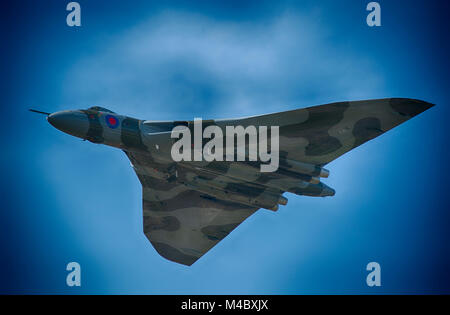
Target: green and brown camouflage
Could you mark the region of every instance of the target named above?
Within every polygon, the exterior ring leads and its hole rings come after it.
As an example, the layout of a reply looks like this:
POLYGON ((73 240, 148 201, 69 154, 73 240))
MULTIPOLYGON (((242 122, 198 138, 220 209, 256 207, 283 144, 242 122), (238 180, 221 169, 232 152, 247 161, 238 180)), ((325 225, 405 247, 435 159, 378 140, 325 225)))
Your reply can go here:
POLYGON ((67 133, 92 142, 104 144, 121 149, 125 152, 142 185, 143 193, 143 219, 144 233, 161 256, 178 263, 191 265, 225 237, 242 222, 260 208, 276 211, 280 205, 286 205, 287 199, 282 195, 287 192, 299 195, 321 197, 334 195, 335 191, 320 180, 329 176, 329 171, 324 166, 349 151, 391 129, 430 108, 434 105, 420 100, 401 98, 384 99, 335 103, 264 115, 235 119, 203 121, 203 128, 213 125, 225 130, 226 126, 256 126, 279 126, 279 169, 271 173, 262 173, 259 167, 262 161, 188 161, 174 162, 171 155, 171 149, 175 139, 170 138, 173 127, 182 126, 193 130, 194 121, 154 121, 142 120, 120 115, 101 107, 92 107, 86 110, 63 111, 48 115, 48 120, 53 126, 67 133))

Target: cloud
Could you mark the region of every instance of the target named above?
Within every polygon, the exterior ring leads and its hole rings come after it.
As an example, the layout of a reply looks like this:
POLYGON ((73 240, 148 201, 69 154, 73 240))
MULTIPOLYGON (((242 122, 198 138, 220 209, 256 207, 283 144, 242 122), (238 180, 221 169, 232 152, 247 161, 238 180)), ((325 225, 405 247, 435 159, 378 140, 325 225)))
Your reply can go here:
POLYGON ((332 31, 324 28, 316 14, 310 16, 291 13, 285 13, 263 22, 214 20, 208 17, 191 13, 165 12, 127 31, 99 40, 99 46, 96 52, 75 63, 68 76, 65 94, 71 100, 76 99, 80 102, 101 105, 134 116, 155 120, 163 119, 222 118, 259 114, 319 104, 324 102, 360 98, 378 93, 382 87, 382 81, 373 63, 345 48, 331 44, 332 31))

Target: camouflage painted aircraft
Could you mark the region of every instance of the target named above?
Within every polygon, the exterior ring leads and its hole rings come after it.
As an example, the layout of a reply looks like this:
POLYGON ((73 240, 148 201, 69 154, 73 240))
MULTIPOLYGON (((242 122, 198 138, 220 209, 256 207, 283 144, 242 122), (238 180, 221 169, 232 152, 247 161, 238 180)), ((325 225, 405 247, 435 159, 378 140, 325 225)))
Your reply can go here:
POLYGON ((143 191, 143 229, 146 236, 160 255, 172 261, 190 266, 225 237, 242 222, 260 208, 276 211, 279 204, 284 205, 288 202, 283 193, 287 192, 304 196, 333 196, 335 191, 319 180, 330 175, 324 166, 350 150, 378 136, 430 108, 434 104, 412 99, 392 98, 373 100, 335 103, 283 112, 237 119, 205 121, 203 128, 209 125, 226 126, 279 126, 279 169, 274 173, 261 173, 258 162, 217 162, 173 162, 170 152, 175 139, 170 138, 172 129, 177 126, 193 127, 193 121, 147 121, 120 115, 101 107, 94 107, 84 110, 72 110, 53 113, 45 113, 50 124, 64 132, 91 142, 104 144, 121 149, 126 153, 142 185, 143 191))

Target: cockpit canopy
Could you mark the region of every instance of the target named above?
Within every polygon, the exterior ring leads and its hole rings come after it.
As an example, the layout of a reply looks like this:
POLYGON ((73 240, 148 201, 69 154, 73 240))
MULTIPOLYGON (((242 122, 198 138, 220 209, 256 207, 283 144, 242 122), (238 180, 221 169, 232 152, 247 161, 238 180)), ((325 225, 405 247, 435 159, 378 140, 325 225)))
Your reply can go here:
POLYGON ((92 106, 94 107, 90 107, 89 110, 99 111, 111 113, 115 113, 114 112, 105 108, 98 106, 92 106))

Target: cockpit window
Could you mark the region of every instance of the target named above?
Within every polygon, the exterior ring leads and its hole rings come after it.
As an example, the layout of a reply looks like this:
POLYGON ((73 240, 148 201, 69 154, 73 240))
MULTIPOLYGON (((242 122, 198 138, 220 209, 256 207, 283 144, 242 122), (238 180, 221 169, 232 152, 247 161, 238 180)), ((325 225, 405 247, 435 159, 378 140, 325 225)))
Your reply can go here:
POLYGON ((105 108, 97 106, 92 106, 94 107, 90 107, 89 110, 99 111, 111 113, 115 113, 114 112, 105 108))

